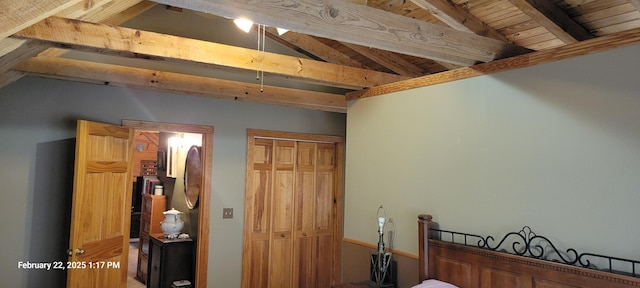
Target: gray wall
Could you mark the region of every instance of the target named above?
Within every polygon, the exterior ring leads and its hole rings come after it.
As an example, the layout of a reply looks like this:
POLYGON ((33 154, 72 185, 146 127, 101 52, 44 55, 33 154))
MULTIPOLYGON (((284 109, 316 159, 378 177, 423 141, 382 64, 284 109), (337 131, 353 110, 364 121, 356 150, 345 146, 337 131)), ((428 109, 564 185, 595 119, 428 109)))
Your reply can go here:
POLYGON ((393 218, 397 228, 395 243, 398 250, 417 254, 417 214, 430 213, 443 229, 486 235, 500 236, 528 225, 539 235, 549 236, 561 247, 636 259, 640 259, 640 230, 637 225, 640 218, 640 95, 640 44, 601 53, 578 57, 558 62, 359 100, 350 103, 347 120, 345 207, 345 237, 377 244, 375 217, 378 206, 383 204, 389 217, 393 218))
POLYGON ((345 115, 307 110, 136 90, 124 88, 84 84, 32 77, 26 77, 0 90, 0 179, 1 187, 0 216, 3 236, 0 240, 0 272, 13 277, 3 277, 3 287, 57 287, 64 285, 65 275, 59 271, 18 270, 17 261, 41 262, 66 261, 65 252, 68 246, 75 131, 76 119, 82 119, 117 124, 124 119, 210 125, 215 127, 211 209, 209 269, 209 287, 239 287, 241 270, 246 144, 246 129, 251 128, 345 136, 345 115), (235 211, 233 219, 222 219, 222 207, 232 207, 235 211))

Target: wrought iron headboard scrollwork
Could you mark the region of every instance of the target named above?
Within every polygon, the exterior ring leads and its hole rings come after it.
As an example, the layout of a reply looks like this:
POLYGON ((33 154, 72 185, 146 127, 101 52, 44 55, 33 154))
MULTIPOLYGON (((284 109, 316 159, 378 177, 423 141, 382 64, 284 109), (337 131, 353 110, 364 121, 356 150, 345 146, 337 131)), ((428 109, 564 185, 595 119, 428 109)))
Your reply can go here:
POLYGON ((490 236, 485 237, 478 235, 431 228, 431 239, 469 246, 526 257, 565 264, 624 275, 640 278, 640 260, 634 260, 591 253, 578 253, 576 249, 570 248, 564 251, 559 249, 546 237, 535 234, 530 227, 524 226, 520 231, 507 233, 497 244, 493 245, 496 242, 494 237, 490 236), (443 235, 449 238, 451 240, 444 240, 443 235))

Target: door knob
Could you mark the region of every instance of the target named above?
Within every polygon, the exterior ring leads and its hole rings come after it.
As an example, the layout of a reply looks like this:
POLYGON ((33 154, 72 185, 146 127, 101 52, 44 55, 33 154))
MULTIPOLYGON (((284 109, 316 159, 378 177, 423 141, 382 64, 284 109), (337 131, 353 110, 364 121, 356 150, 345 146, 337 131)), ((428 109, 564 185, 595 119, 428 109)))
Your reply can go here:
POLYGON ((84 249, 76 248, 74 251, 76 255, 84 255, 86 251, 84 249))

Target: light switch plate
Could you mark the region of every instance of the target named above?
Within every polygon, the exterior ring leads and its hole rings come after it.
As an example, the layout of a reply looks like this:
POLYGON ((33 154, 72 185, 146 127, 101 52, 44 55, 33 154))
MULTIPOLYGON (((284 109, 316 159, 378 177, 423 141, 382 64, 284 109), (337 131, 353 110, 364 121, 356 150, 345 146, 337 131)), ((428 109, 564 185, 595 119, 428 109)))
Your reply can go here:
POLYGON ((229 219, 233 218, 233 208, 223 208, 223 219, 229 219))

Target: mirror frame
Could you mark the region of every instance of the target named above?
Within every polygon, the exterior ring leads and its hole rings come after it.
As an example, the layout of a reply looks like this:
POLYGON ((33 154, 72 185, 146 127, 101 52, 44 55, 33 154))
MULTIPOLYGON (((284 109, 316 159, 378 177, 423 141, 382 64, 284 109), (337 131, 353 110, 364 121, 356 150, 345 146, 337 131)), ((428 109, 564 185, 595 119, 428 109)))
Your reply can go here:
POLYGON ((193 283, 195 288, 203 288, 207 287, 207 277, 209 246, 210 214, 210 202, 213 156, 213 142, 214 126, 186 124, 181 124, 162 122, 154 122, 134 120, 122 120, 122 126, 144 131, 197 133, 202 135, 202 147, 200 152, 202 168, 201 188, 198 198, 199 205, 198 224, 198 237, 196 251, 195 284, 193 283))
POLYGON ((184 185, 185 201, 186 205, 190 210, 198 207, 198 203, 202 180, 202 167, 201 146, 193 145, 188 150, 185 162, 184 181, 184 185))

